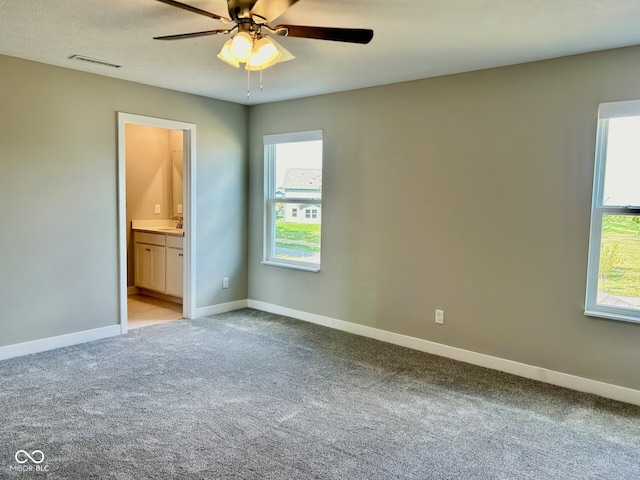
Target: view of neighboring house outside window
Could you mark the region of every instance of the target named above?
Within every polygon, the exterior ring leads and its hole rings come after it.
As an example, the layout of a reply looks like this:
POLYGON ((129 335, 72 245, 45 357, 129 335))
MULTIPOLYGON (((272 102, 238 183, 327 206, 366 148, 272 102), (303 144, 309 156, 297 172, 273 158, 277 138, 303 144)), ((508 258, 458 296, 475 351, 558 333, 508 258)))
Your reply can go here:
POLYGON ((600 104, 596 150, 587 289, 585 314, 589 315, 628 321, 640 322, 640 189, 637 184, 640 177, 640 100, 600 104))
MULTIPOLYGON (((318 198, 321 194, 322 169, 298 168, 289 168, 285 170, 285 175, 283 187, 283 197, 292 199, 297 198, 318 198)), ((309 224, 313 223, 320 224, 321 220, 318 214, 320 209, 318 204, 291 204, 289 203, 284 205, 284 221, 289 222, 295 222, 303 224, 309 224), (302 216, 298 216, 298 212, 304 213, 302 216)))
POLYGON ((265 226, 263 263, 273 265, 316 271, 320 270, 322 206, 322 131, 313 131, 268 135, 264 136, 265 156, 265 226))

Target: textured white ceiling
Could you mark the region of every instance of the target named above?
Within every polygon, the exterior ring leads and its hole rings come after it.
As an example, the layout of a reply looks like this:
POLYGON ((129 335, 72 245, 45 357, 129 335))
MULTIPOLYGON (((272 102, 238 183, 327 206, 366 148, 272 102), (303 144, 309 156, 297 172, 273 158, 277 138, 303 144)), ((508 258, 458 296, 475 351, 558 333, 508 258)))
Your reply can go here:
MULTIPOLYGON (((278 38, 279 42, 296 56, 294 60, 276 65, 264 72, 264 91, 259 92, 257 86, 258 73, 252 73, 252 96, 246 99, 247 72, 232 68, 215 57, 228 36, 213 36, 168 42, 151 40, 155 36, 225 28, 220 22, 151 0, 0 0, 0 53, 55 65, 245 104, 263 103, 544 59, 585 52, 640 44, 640 0, 301 0, 275 22, 305 25, 371 28, 376 32, 370 45, 362 45, 293 38, 278 38), (67 59, 75 53, 121 65, 120 70, 67 59)), ((224 16, 228 16, 226 0, 181 0, 186 3, 224 16)))

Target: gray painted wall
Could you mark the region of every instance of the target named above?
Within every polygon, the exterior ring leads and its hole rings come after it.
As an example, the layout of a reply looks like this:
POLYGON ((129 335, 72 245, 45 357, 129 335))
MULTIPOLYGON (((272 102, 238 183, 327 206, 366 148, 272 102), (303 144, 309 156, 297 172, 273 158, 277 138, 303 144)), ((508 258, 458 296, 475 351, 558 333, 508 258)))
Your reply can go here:
POLYGON ((117 183, 117 111, 193 123, 197 125, 197 227, 196 307, 204 307, 247 297, 246 226, 247 172, 247 107, 4 56, 0 56, 0 200, 2 207, 0 235, 0 346, 118 324, 117 183), (231 277, 230 289, 221 290, 222 276, 231 277))
POLYGON ((251 298, 607 382, 640 389, 640 325, 588 318, 581 313, 583 308, 597 105, 601 102, 640 98, 640 47, 618 50, 260 106, 251 107, 247 129, 247 107, 7 57, 0 56, 0 191, 3 212, 0 233, 0 346, 118 324, 116 204, 117 111, 197 123, 197 307, 251 298), (325 151, 322 272, 315 274, 262 265, 262 134, 319 128, 325 131, 325 151), (433 324, 433 309, 445 309, 445 326, 433 324), (231 289, 220 290, 221 276, 231 276, 231 289), (245 223, 248 198, 249 229, 245 223))
POLYGON ((583 316, 597 109, 600 102, 640 98, 640 47, 617 50, 252 107, 250 111, 249 296, 254 299, 632 388, 640 388, 640 325, 583 316), (318 274, 261 265, 263 220, 263 134, 315 129, 324 129, 322 270, 318 274), (445 309, 445 325, 434 324, 435 308, 445 309))

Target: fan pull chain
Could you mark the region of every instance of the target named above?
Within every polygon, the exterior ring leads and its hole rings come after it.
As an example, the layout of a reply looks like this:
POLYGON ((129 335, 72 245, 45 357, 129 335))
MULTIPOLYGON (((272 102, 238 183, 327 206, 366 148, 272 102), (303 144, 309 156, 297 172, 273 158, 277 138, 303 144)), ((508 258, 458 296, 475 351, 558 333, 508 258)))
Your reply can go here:
POLYGON ((263 80, 262 82, 263 74, 263 70, 261 67, 260 72, 260 78, 259 91, 262 92, 263 90, 263 80))
POLYGON ((247 70, 247 98, 250 98, 250 72, 251 71, 247 70))

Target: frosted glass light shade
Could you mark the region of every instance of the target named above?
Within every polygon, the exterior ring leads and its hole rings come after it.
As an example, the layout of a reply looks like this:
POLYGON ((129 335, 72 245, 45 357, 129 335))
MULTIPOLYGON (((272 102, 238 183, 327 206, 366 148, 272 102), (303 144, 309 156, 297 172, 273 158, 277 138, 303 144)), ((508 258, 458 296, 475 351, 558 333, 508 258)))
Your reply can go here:
POLYGON ((251 55, 247 61, 245 68, 251 71, 262 70, 274 65, 281 59, 282 54, 268 37, 263 37, 255 43, 251 55))
POLYGON ((253 46, 253 41, 250 34, 246 32, 241 32, 236 34, 232 40, 229 48, 230 56, 237 60, 238 62, 243 63, 247 61, 251 55, 253 46))
POLYGON ((232 40, 228 40, 223 46, 220 52, 217 56, 219 59, 223 61, 236 68, 239 68, 239 63, 236 59, 232 57, 229 50, 232 42, 232 40))

